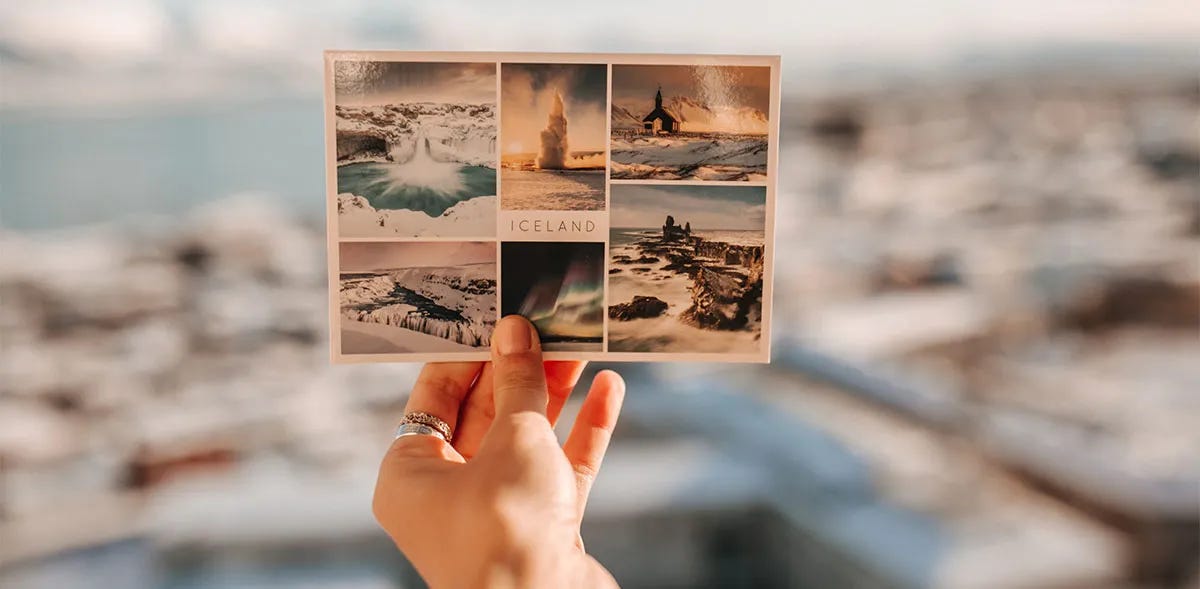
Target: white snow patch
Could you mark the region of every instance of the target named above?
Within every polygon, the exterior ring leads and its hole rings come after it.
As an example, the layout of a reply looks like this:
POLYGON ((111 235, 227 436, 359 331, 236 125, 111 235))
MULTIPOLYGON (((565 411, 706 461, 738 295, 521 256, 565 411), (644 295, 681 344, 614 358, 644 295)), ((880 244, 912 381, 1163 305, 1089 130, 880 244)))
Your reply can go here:
POLYGON ((417 237, 427 236, 450 237, 494 237, 496 230, 496 196, 477 197, 457 203, 437 217, 432 217, 421 211, 376 209, 363 197, 349 193, 338 194, 338 224, 340 237, 390 237, 394 236, 417 237))

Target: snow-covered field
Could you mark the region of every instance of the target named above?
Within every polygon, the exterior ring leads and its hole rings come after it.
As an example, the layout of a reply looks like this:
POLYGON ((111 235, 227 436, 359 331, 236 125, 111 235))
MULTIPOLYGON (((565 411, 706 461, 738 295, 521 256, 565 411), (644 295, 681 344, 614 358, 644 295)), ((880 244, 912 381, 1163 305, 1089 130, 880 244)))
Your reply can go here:
POLYGON ((614 132, 611 139, 611 179, 643 179, 666 180, 692 179, 705 180, 765 181, 767 172, 767 153, 768 143, 766 135, 733 135, 714 133, 684 133, 672 135, 644 135, 633 132, 614 132))
POLYGON ((428 336, 469 348, 487 348, 496 319, 496 265, 491 263, 446 267, 428 267, 385 270, 369 273, 345 274, 341 276, 339 299, 343 330, 352 331, 351 338, 342 342, 342 353, 349 354, 447 351, 445 345, 431 345, 428 336), (361 327, 361 323, 385 327, 361 327))
POLYGON ((501 203, 504 210, 603 210, 605 206, 604 170, 544 170, 538 171, 504 168, 501 172, 501 203))
POLYGON ((409 329, 384 324, 343 319, 340 330, 342 353, 347 354, 435 353, 452 352, 473 352, 479 349, 433 335, 429 335, 409 329))
POLYGON ((490 237, 495 235, 496 223, 496 196, 484 196, 462 201, 448 209, 439 216, 431 217, 423 212, 403 209, 376 209, 363 197, 348 193, 338 194, 338 213, 339 233, 341 237, 413 237, 430 236, 453 237, 490 237))

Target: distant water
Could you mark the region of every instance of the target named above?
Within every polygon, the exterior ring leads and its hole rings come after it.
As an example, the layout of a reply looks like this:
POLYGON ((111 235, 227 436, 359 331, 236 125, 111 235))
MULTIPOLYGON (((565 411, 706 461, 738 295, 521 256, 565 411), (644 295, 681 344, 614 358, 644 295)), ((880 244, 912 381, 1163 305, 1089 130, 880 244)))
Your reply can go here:
POLYGON ((240 192, 253 191, 271 194, 299 215, 317 218, 324 214, 323 119, 320 101, 298 101, 209 109, 198 112, 150 113, 127 116, 44 115, 10 111, 0 112, 0 226, 16 229, 50 228, 119 220, 146 213, 177 215, 200 204, 240 192))
POLYGON ((661 228, 624 228, 614 227, 610 229, 610 246, 627 245, 633 243, 642 239, 656 235, 661 235, 661 228))
MULTIPOLYGON (((718 241, 732 244, 749 245, 763 245, 765 232, 753 230, 713 230, 693 229, 693 235, 714 241, 718 241)), ((611 246, 627 245, 648 237, 661 235, 661 228, 628 228, 612 227, 610 231, 610 242, 611 246)))
POLYGON ((721 242, 737 245, 741 245, 760 246, 764 244, 765 230, 710 230, 698 229, 693 231, 693 235, 712 241, 721 242))
POLYGON ((442 167, 451 167, 452 178, 441 179, 436 183, 424 183, 406 176, 404 164, 362 162, 338 166, 338 193, 347 192, 365 197, 375 209, 404 209, 422 211, 431 216, 438 216, 457 203, 479 196, 496 195, 496 171, 491 167, 441 164, 442 167))

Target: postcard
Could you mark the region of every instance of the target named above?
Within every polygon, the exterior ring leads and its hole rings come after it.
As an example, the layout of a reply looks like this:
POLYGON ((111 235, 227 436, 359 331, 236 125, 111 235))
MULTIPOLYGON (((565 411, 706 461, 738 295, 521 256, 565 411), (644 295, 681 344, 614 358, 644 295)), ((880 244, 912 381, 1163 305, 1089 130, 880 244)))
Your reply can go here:
POLYGON ((769 362, 775 197, 778 172, 779 62, 778 56, 330 51, 325 54, 326 183, 331 356, 334 363, 487 360, 492 330, 500 317, 519 313, 537 326, 548 360, 769 362))

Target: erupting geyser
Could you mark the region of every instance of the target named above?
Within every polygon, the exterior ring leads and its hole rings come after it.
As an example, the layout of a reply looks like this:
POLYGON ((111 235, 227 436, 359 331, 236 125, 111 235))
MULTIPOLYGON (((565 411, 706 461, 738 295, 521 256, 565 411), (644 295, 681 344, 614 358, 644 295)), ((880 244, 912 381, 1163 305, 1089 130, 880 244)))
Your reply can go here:
POLYGON ((540 151, 536 162, 538 167, 542 169, 565 169, 568 156, 567 120, 564 111, 564 106, 561 94, 556 91, 554 95, 554 100, 548 118, 547 127, 541 131, 541 142, 540 151))

